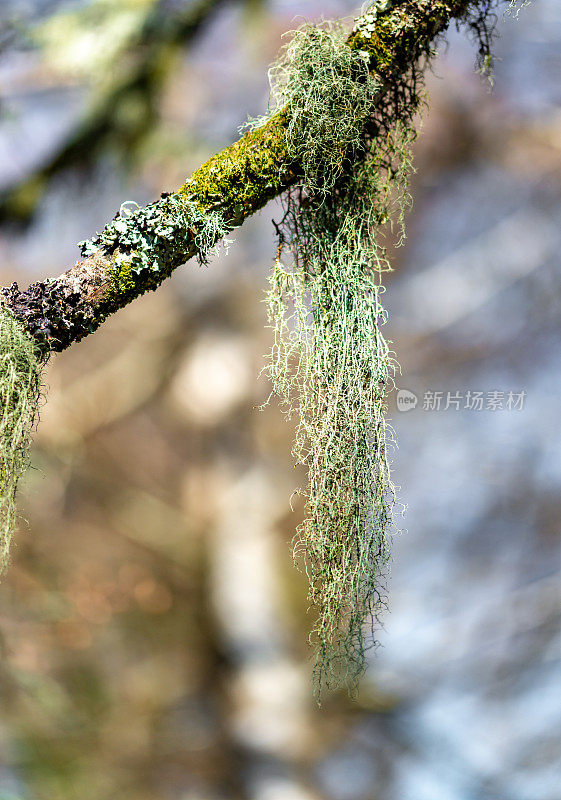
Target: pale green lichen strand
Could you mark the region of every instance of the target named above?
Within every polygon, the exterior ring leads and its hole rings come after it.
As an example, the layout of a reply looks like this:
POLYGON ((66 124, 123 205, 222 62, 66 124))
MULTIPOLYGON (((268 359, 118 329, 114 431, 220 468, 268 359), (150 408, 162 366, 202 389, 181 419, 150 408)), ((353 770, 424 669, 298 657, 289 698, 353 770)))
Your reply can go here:
POLYGON ((15 500, 19 480, 28 463, 28 455, 32 431, 37 419, 41 388, 41 380, 44 358, 38 350, 37 342, 27 333, 22 325, 8 311, 0 310, 0 523, 0 571, 4 570, 9 560, 9 550, 16 521, 16 509, 15 500))
POLYGON ((384 585, 389 557, 394 495, 387 458, 392 432, 386 420, 387 396, 396 366, 381 329, 387 317, 381 303, 380 274, 390 268, 381 239, 382 228, 396 206, 400 216, 407 201, 408 144, 412 134, 405 109, 397 109, 392 126, 381 127, 371 116, 378 90, 377 80, 370 75, 364 54, 346 48, 344 32, 336 25, 321 28, 306 26, 296 32, 273 71, 276 103, 290 103, 294 121, 287 133, 288 153, 302 162, 305 183, 289 194, 280 236, 290 247, 294 266, 288 268, 277 258, 267 298, 274 341, 266 370, 288 413, 297 416, 296 461, 307 466, 306 517, 296 537, 295 554, 302 557, 310 580, 309 598, 317 616, 311 639, 316 649, 315 676, 318 691, 325 684, 354 686, 364 668, 366 651, 374 642, 374 625, 385 602, 384 585))

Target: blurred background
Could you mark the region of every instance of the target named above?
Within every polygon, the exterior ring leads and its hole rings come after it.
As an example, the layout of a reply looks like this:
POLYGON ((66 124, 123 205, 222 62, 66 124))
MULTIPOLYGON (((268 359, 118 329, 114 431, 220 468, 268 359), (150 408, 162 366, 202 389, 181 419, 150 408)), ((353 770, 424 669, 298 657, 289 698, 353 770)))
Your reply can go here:
MULTIPOLYGON (((391 316, 386 330, 403 368, 389 406, 399 445, 391 457, 405 512, 394 542, 389 611, 357 700, 333 693, 317 709, 311 691, 305 578, 292 567, 290 543, 303 511, 290 495, 305 479, 290 458, 292 429, 276 406, 257 411, 270 389, 259 375, 270 340, 262 299, 276 248, 271 220, 280 214, 274 203, 235 232, 235 242, 205 269, 189 262, 158 291, 117 314, 95 335, 52 359, 47 371, 48 394, 19 505, 23 516, 10 568, 0 584, 0 800, 561 800, 561 205, 561 17, 557 0, 537 0, 516 19, 499 17, 494 89, 473 70, 474 50, 464 35, 452 30, 427 80, 430 102, 419 141, 406 246, 395 251, 385 299, 391 316)), ((58 275, 78 258, 76 243, 102 227, 125 199, 144 203, 177 186, 208 156, 231 142, 248 115, 264 112, 268 96, 266 72, 286 32, 303 21, 352 15, 358 9, 347 0, 2 0, 0 9, 0 268, 3 285, 58 275)))

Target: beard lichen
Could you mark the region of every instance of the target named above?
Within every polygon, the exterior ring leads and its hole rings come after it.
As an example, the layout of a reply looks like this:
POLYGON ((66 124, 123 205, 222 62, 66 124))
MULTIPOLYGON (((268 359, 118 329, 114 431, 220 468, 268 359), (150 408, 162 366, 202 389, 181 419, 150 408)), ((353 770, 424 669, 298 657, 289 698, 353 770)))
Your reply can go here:
POLYGON ((0 309, 0 396, 2 405, 0 413, 0 571, 4 571, 9 559, 9 551, 16 520, 16 510, 15 499, 19 480, 28 463, 28 455, 32 431, 37 420, 41 388, 41 379, 45 358, 39 348, 36 340, 27 333, 23 325, 8 311, 0 309))
MULTIPOLYGON (((307 466, 306 513, 295 540, 295 558, 303 561, 309 580, 309 599, 317 617, 310 638, 315 650, 314 676, 317 693, 324 687, 344 686, 353 691, 365 667, 367 650, 373 646, 380 613, 386 606, 385 583, 390 555, 396 498, 387 458, 394 436, 386 417, 387 397, 398 365, 381 330, 387 318, 382 303, 381 274, 390 269, 384 242, 388 228, 397 227, 397 244, 403 240, 403 216, 410 200, 406 184, 411 168, 410 145, 415 136, 415 121, 424 99, 422 84, 424 62, 434 55, 433 45, 421 47, 408 72, 378 80, 371 74, 371 53, 349 44, 342 26, 329 23, 319 26, 305 25, 297 30, 270 71, 273 114, 285 106, 291 114, 286 134, 287 155, 302 168, 303 180, 286 194, 284 216, 277 228, 280 246, 267 295, 269 320, 275 336, 265 369, 288 415, 296 415, 296 439, 293 451, 297 463, 307 466), (293 266, 286 268, 281 260, 285 244, 290 252, 293 266)), ((505 0, 481 0, 467 5, 461 20, 478 42, 478 67, 489 70, 496 18, 491 11, 505 0)), ((391 27, 403 23, 393 0, 378 0, 366 10, 353 33, 366 42, 383 26, 389 48, 395 37, 391 27)))
POLYGON ((315 649, 315 687, 344 685, 352 690, 364 669, 367 650, 375 643, 375 629, 385 602, 385 580, 389 560, 395 496, 387 458, 393 432, 386 418, 388 390, 392 388, 396 365, 382 329, 387 317, 382 304, 381 274, 390 268, 382 239, 385 226, 396 211, 400 222, 408 202, 409 143, 414 135, 412 119, 420 103, 418 74, 412 71, 405 90, 383 101, 379 84, 369 71, 367 55, 345 46, 345 31, 337 25, 305 26, 296 31, 272 72, 274 104, 290 106, 293 117, 286 136, 289 155, 301 163, 305 179, 286 196, 284 217, 278 228, 280 245, 267 296, 268 312, 275 339, 265 369, 287 413, 298 418, 294 453, 297 463, 307 466, 306 514, 295 539, 295 558, 303 563, 309 579, 309 599, 317 617, 310 639, 315 649), (286 243, 294 264, 286 269, 280 257, 286 243))
MULTIPOLYGON (((289 158, 298 163, 304 179, 286 193, 284 218, 278 226, 279 249, 267 296, 269 318, 275 339, 265 369, 287 413, 298 418, 294 454, 297 462, 308 468, 305 518, 297 532, 294 556, 303 558, 310 585, 309 599, 317 617, 310 639, 315 648, 315 687, 344 685, 353 691, 366 665, 366 652, 374 644, 379 615, 386 605, 385 586, 394 521, 395 492, 387 458, 394 434, 386 418, 388 392, 392 387, 397 364, 382 331, 387 316, 382 305, 381 274, 390 269, 383 238, 397 221, 397 245, 403 240, 403 216, 410 200, 406 184, 411 167, 410 145, 415 136, 415 121, 424 99, 422 80, 424 65, 434 54, 433 44, 410 42, 417 55, 406 73, 383 72, 380 81, 372 75, 372 39, 376 33, 375 68, 384 66, 384 46, 390 59, 398 31, 406 22, 395 0, 376 0, 363 14, 349 40, 340 24, 306 25, 297 30, 270 71, 272 114, 286 107, 291 115, 285 136, 289 158), (283 246, 287 245, 293 262, 289 270, 281 263, 283 246)), ((506 0, 479 0, 466 4, 459 18, 478 43, 477 65, 489 72, 496 17, 492 12, 506 0)), ((263 118, 250 122, 250 128, 262 124, 263 118)))

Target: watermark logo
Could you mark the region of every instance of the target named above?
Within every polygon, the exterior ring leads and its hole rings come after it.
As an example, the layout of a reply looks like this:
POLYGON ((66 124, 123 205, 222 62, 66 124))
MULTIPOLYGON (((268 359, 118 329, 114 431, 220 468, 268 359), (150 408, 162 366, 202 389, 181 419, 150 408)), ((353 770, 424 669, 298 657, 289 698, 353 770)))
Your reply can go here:
MULTIPOLYGON (((484 411, 523 411, 527 394, 524 390, 510 391, 494 390, 485 392, 476 390, 454 391, 428 390, 423 393, 420 408, 424 411, 446 411, 450 409, 458 411, 462 410, 479 412, 484 411)), ((407 389, 399 389, 397 393, 397 411, 406 412, 415 409, 419 402, 419 396, 407 389)))
POLYGON ((397 393, 397 409, 402 412, 406 412, 412 410, 417 406, 418 399, 417 395, 410 391, 406 389, 399 389, 397 393))

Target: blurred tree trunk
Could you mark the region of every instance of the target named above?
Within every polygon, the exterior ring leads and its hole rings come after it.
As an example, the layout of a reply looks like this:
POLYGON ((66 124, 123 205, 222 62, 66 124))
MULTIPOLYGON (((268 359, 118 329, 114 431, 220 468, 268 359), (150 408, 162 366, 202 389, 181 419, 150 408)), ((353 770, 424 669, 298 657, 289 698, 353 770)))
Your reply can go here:
POLYGON ((72 134, 40 169, 16 184, 0 192, 0 220, 27 221, 32 215, 50 181, 62 172, 75 167, 91 169, 101 154, 109 150, 117 153, 124 164, 128 166, 133 162, 139 147, 153 128, 158 116, 157 106, 163 83, 172 67, 173 61, 169 56, 179 48, 191 42, 223 4, 225 0, 195 0, 187 9, 172 14, 165 4, 158 3, 145 21, 134 40, 134 53, 123 52, 119 70, 115 72, 104 91, 96 93, 86 114, 72 134), (122 109, 132 102, 140 112, 133 115, 122 115, 122 109))

